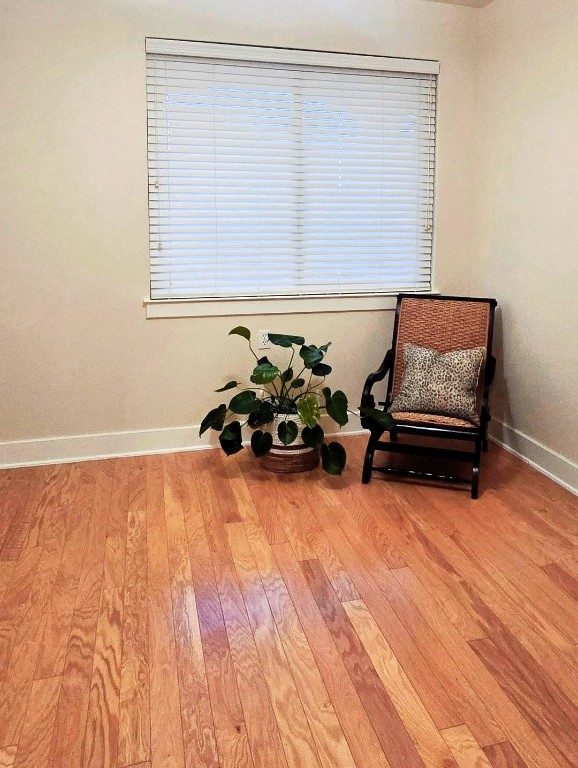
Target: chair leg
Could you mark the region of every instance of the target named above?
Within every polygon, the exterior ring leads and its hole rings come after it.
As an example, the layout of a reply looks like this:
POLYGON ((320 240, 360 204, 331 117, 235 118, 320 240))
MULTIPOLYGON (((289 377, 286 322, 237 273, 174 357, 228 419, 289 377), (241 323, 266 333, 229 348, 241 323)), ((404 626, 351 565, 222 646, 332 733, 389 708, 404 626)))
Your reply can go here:
POLYGON ((482 444, 483 440, 481 438, 476 440, 475 445, 474 457, 472 475, 472 480, 471 499, 478 499, 479 481, 479 474, 481 454, 482 444))
POLYGON ((398 438, 398 435, 394 428, 391 430, 390 431, 390 438, 391 442, 397 442, 398 438))
POLYGON ((488 447, 488 421, 484 418, 483 427, 482 450, 487 453, 488 447))
POLYGON ((366 484, 370 482, 374 455, 376 444, 379 440, 379 436, 377 436, 372 432, 370 437, 368 443, 365 455, 362 473, 362 483, 366 484))

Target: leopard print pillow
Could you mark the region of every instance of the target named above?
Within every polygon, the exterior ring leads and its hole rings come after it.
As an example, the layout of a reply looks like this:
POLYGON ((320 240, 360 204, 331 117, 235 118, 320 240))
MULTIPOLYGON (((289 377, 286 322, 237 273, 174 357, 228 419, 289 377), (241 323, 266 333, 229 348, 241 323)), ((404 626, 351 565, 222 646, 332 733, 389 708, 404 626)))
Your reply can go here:
POLYGON ((450 352, 442 354, 434 350, 407 343, 403 345, 404 369, 399 393, 389 408, 389 412, 408 412, 436 414, 464 419, 478 426, 479 416, 477 411, 476 394, 480 372, 486 348, 480 347, 450 352))

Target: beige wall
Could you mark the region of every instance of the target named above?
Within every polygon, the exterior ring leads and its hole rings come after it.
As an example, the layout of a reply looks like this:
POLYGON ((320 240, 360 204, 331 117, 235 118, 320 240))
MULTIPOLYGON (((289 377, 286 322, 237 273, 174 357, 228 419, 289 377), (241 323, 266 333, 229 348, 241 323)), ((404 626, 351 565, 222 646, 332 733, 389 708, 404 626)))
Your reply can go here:
POLYGON ((578 17, 578 3, 567 0, 496 0, 479 14, 481 52, 479 68, 479 196, 478 201, 479 245, 471 283, 476 292, 498 296, 501 307, 501 322, 497 328, 498 356, 502 361, 494 394, 494 411, 500 419, 570 459, 578 460, 578 17))
MULTIPOLYGON (((0 24, 0 148, 2 175, 0 190, 1 308, 0 441, 196 424, 214 400, 208 392, 221 382, 241 372, 242 342, 225 336, 239 318, 146 320, 142 303, 148 288, 148 245, 144 36, 171 37, 340 50, 441 60, 436 283, 444 292, 467 290, 470 258, 474 250, 473 195, 476 35, 475 10, 409 0, 97 0, 90 2, 55 0, 22 0, 5 4, 0 24)), ((379 363, 391 332, 391 312, 243 318, 248 327, 303 333, 311 342, 333 341, 334 385, 343 387, 356 405, 364 376, 379 363)))

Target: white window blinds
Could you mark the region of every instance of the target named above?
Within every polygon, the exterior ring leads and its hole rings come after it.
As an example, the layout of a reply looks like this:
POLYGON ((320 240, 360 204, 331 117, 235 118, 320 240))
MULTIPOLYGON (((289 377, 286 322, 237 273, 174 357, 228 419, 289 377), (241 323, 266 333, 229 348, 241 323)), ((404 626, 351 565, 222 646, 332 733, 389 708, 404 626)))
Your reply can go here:
POLYGON ((216 45, 205 48, 203 44, 147 40, 147 75, 151 299, 247 297, 379 293, 430 289, 433 227, 436 83, 436 63, 216 45))

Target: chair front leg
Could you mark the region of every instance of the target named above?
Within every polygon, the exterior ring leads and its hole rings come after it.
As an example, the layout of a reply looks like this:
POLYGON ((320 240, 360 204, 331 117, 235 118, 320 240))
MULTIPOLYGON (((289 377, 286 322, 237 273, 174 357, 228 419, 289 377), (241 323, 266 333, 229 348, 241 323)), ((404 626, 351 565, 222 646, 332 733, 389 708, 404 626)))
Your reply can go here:
POLYGON ((376 432, 372 432, 370 436, 365 454, 364 462, 362 472, 362 484, 368 484, 371 478, 375 450, 380 437, 376 432))
POLYGON ((482 445, 483 439, 481 435, 475 439, 475 446, 473 462, 472 478, 471 499, 478 499, 479 483, 479 475, 481 455, 482 445))

